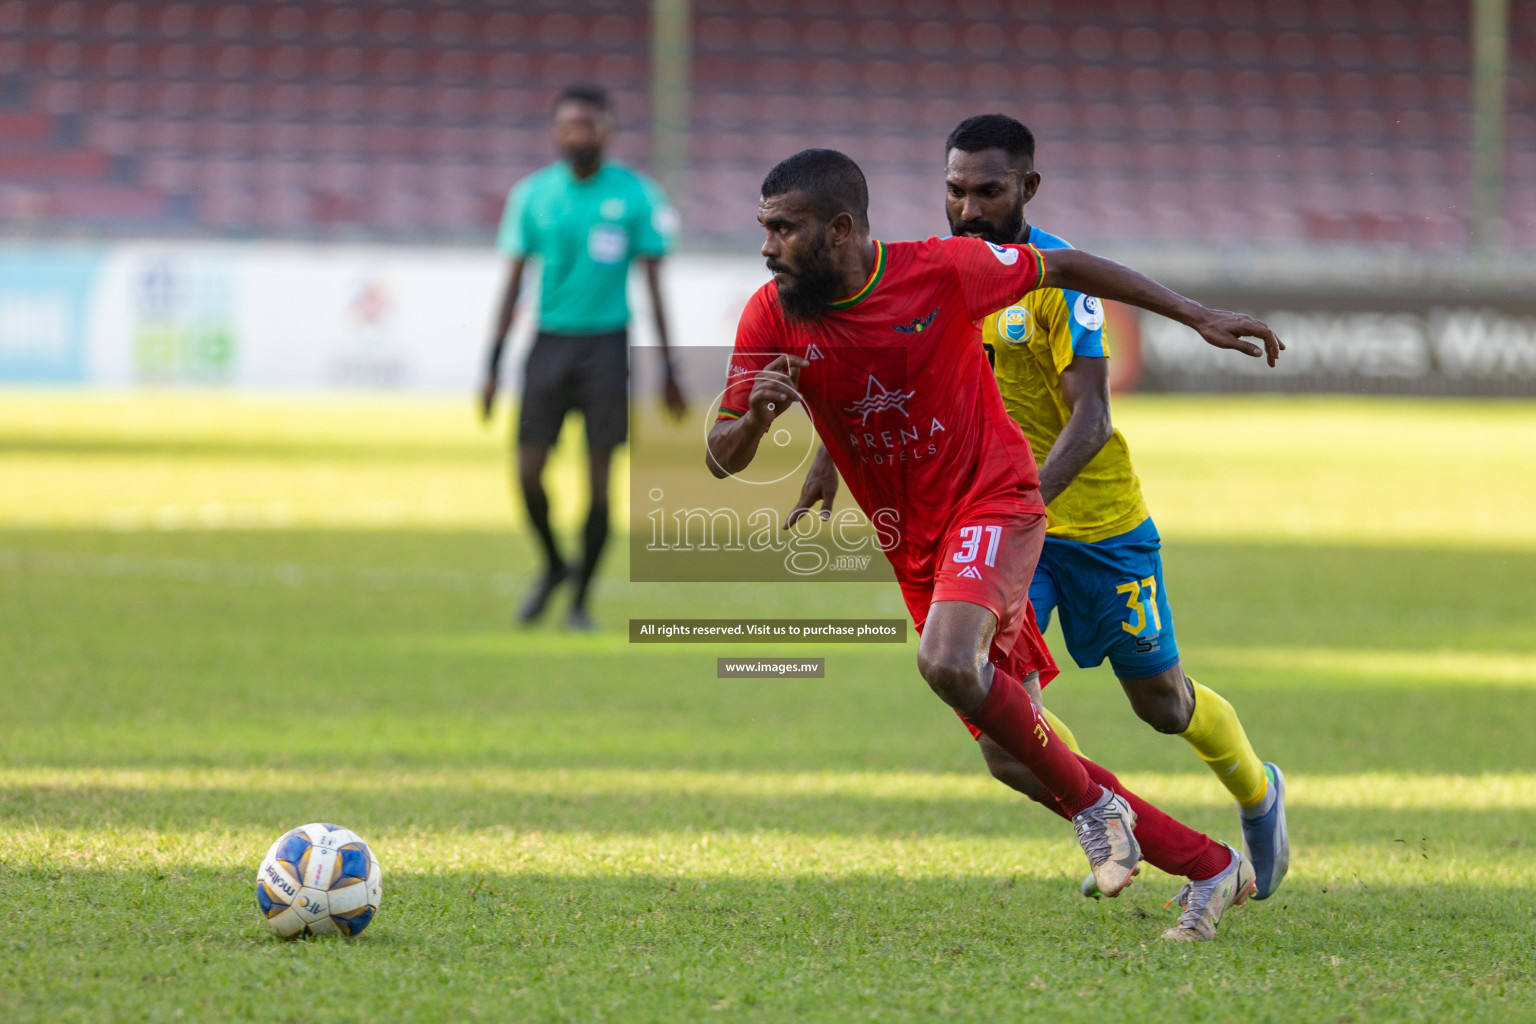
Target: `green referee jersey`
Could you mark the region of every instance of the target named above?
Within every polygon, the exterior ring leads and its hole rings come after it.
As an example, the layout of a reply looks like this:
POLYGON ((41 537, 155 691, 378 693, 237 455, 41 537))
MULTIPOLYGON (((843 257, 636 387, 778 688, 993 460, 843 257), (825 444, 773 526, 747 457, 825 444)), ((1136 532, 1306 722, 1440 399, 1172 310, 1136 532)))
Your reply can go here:
POLYGON ((592 334, 622 330, 630 319, 626 292, 628 265, 632 259, 661 257, 670 249, 677 218, 658 186, 644 176, 616 162, 605 162, 593 176, 578 181, 567 162, 558 162, 527 177, 512 188, 497 237, 497 248, 514 258, 537 256, 542 266, 539 319, 540 331, 567 334, 592 334))

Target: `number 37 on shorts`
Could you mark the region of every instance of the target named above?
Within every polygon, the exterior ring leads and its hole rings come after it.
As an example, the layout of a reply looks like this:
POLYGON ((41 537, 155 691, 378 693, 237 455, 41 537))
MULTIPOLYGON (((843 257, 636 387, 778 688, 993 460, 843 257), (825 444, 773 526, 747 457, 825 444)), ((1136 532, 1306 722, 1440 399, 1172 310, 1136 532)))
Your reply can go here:
POLYGON ((1139 636, 1146 630, 1150 616, 1153 633, 1161 633, 1162 625, 1158 604, 1157 578, 1149 576, 1138 581, 1125 582, 1116 587, 1116 592, 1125 595, 1126 606, 1129 611, 1126 620, 1121 623, 1122 630, 1134 636, 1139 636))

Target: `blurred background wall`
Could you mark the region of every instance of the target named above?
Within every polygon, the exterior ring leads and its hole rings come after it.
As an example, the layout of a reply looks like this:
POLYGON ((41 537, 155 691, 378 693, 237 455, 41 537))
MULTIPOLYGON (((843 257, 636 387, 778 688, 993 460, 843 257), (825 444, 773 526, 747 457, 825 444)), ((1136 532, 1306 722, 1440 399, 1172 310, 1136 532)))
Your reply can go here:
POLYGON ((1536 392, 1536 0, 656 0, 566 0, 258 3, 83 0, 3 0, 0 12, 0 380, 439 388, 472 385, 500 280, 490 241, 509 185, 553 158, 546 127, 553 94, 575 80, 610 88, 621 127, 614 154, 662 179, 682 214, 684 254, 668 276, 677 319, 701 342, 728 343, 733 307, 761 280, 753 215, 760 177, 775 160, 811 144, 847 150, 870 175, 875 233, 890 240, 942 233, 942 138, 965 115, 996 110, 1016 115, 1036 131, 1045 182, 1030 219, 1085 246, 1133 261, 1204 299, 1291 317, 1299 368, 1267 381, 1204 366, 1189 341, 1122 317, 1122 341, 1148 387, 1536 392))

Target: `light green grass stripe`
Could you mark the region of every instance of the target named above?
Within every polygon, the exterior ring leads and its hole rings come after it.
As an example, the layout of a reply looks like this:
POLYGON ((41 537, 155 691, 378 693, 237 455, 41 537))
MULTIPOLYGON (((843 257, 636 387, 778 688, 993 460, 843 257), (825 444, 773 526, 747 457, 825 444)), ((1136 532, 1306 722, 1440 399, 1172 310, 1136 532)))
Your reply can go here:
POLYGON ((296 563, 252 563, 180 557, 41 551, 0 546, 0 572, 10 572, 91 577, 166 580, 222 586, 276 587, 290 589, 321 588, 360 588, 365 590, 515 593, 521 581, 514 574, 442 569, 407 569, 396 567, 344 568, 296 563))
POLYGON ((1355 678, 1408 677, 1415 681, 1438 680, 1448 685, 1465 684, 1499 684, 1536 685, 1536 654, 1445 649, 1425 651, 1310 647, 1198 647, 1198 664, 1237 670, 1289 671, 1355 678))
MULTIPOLYGON (((454 530, 467 527, 502 530, 521 522, 520 505, 507 497, 504 432, 483 426, 464 399, 388 396, 291 399, 214 392, 106 394, 40 390, 7 390, 0 418, 0 527, 98 528, 124 531, 316 528, 454 530)), ((1529 515, 1536 484, 1536 403, 1278 396, 1232 398, 1132 395, 1116 399, 1116 420, 1129 440, 1148 499, 1164 539, 1341 543, 1363 546, 1536 550, 1536 518, 1529 515)), ((581 505, 559 497, 584 492, 585 471, 579 431, 569 430, 550 461, 547 481, 560 527, 580 529, 581 505)), ((628 481, 626 449, 618 450, 613 485, 618 532, 627 531, 628 481)))
MULTIPOLYGON (((657 831, 619 834, 585 831, 517 831, 507 828, 441 831, 411 830, 376 832, 365 836, 378 854, 388 879, 391 875, 532 874, 568 877, 658 876, 784 880, 874 877, 909 880, 987 876, 1077 880, 1083 868, 1082 855, 1065 826, 1061 837, 960 837, 941 835, 886 838, 776 831, 742 832, 657 831)), ((151 868, 174 874, 177 869, 254 870, 275 835, 254 830, 65 829, 25 826, 0 832, 0 865, 12 870, 135 872, 151 868)), ((1528 887, 1536 882, 1536 862, 1510 859, 1502 844, 1440 842, 1425 850, 1417 843, 1338 841, 1296 844, 1290 885, 1383 885, 1452 884, 1491 888, 1528 887)), ((1148 865, 1138 885, 1161 892, 1177 883, 1148 865)))
MULTIPOLYGON (((307 791, 322 782, 327 792, 364 794, 408 791, 548 795, 603 794, 742 797, 850 796, 865 799, 971 801, 1016 804, 1019 796, 982 773, 850 772, 795 773, 667 770, 515 770, 393 771, 354 773, 328 771, 320 781, 313 773, 265 769, 0 769, 0 788, 114 789, 128 791, 307 791)), ((1385 773, 1311 775, 1297 772, 1287 776, 1289 807, 1455 810, 1536 809, 1536 772, 1480 775, 1385 773)), ((1207 773, 1126 773, 1121 777, 1131 789, 1155 801, 1201 806, 1226 806, 1231 800, 1207 773)))

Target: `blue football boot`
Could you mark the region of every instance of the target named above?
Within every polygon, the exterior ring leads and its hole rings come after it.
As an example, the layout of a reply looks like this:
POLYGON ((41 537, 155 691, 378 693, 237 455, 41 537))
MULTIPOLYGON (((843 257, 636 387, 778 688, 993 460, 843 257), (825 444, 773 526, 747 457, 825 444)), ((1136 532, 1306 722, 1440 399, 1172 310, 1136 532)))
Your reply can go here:
POLYGON ((1274 763, 1264 762, 1269 782, 1275 793, 1274 803, 1265 814, 1257 818, 1241 817, 1241 825, 1244 855, 1254 867, 1256 888, 1252 898, 1260 900, 1266 899, 1278 889, 1288 870, 1289 862, 1289 844, 1285 810, 1285 782, 1283 774, 1274 763))

